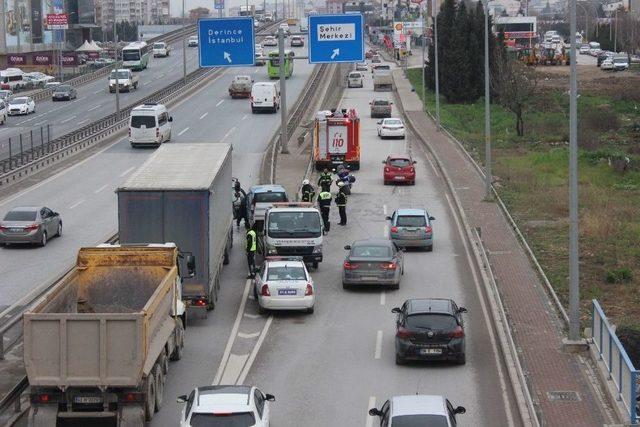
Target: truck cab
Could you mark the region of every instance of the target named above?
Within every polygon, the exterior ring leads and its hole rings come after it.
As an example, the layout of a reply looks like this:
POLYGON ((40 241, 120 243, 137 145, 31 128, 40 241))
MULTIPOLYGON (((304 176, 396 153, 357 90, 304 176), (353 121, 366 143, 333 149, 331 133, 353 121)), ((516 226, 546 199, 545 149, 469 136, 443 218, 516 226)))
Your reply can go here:
POLYGON ((139 77, 133 73, 130 69, 118 69, 112 71, 109 77, 109 89, 110 93, 114 93, 116 90, 116 83, 118 86, 118 90, 122 92, 123 91, 129 92, 134 89, 138 88, 139 77))
POLYGON ((262 236, 264 256, 280 255, 285 256, 301 256, 305 262, 310 263, 317 269, 319 262, 322 262, 323 227, 319 210, 310 203, 301 202, 295 203, 275 203, 264 213, 264 224, 262 236))
POLYGON ((262 230, 266 211, 273 206, 274 203, 283 202, 289 202, 285 188, 281 185, 255 185, 249 188, 251 189, 247 195, 247 214, 250 224, 256 224, 258 230, 262 230))

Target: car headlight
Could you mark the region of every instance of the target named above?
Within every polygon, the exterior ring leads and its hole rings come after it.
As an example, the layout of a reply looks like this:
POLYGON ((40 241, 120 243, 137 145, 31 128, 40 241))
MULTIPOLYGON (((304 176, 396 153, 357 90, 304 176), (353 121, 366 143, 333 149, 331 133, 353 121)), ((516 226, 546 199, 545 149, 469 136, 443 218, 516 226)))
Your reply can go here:
POLYGON ((314 254, 322 253, 322 244, 314 246, 313 251, 314 254))
POLYGON ((267 254, 269 255, 273 255, 277 254, 277 250, 276 246, 268 244, 267 243, 266 249, 267 247, 267 254))

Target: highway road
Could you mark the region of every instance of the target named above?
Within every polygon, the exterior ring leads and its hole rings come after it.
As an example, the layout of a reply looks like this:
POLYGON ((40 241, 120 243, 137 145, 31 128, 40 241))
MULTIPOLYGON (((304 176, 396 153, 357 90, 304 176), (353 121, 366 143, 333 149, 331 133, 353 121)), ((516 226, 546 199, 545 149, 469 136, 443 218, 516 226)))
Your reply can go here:
MULTIPOLYGON (((406 141, 377 139, 375 120, 368 116, 368 103, 373 96, 371 78, 367 77, 364 89, 347 89, 342 107, 354 107, 361 113, 362 163, 348 208, 348 227, 337 226, 337 212, 332 207, 332 228, 324 243, 324 260, 317 271, 312 270, 317 294, 315 314, 287 313, 260 316, 246 280, 243 238, 236 238, 230 265, 223 270, 221 302, 210 317, 189 329, 184 359, 173 364, 167 378, 163 408, 150 424, 155 427, 177 426, 182 406, 174 398, 200 385, 239 383, 255 385, 277 397, 271 408, 273 426, 374 426, 377 421, 367 415, 369 407, 380 406, 391 395, 420 393, 446 395, 453 403, 467 407, 467 414, 458 417, 460 426, 495 426, 520 425, 513 411, 513 402, 497 352, 483 300, 479 295, 477 282, 470 268, 469 253, 441 178, 435 171, 420 142, 411 134, 406 141), (386 236, 386 217, 399 207, 426 207, 435 218, 436 239, 434 253, 408 251, 405 261, 406 272, 399 290, 386 292, 379 289, 342 290, 340 277, 341 265, 345 255, 343 246, 359 238, 386 236), (394 356, 394 318, 391 309, 411 297, 451 297, 467 309, 467 364, 463 366, 445 364, 396 366, 394 356), (415 187, 382 186, 382 161, 389 153, 410 151, 417 160, 418 178, 415 187)), ((381 97, 392 97, 391 93, 380 93, 381 97)))
MULTIPOLYGON (((0 201, 0 217, 13 206, 40 204, 48 206, 61 214, 64 226, 63 238, 50 240, 46 247, 3 247, 0 251, 0 308, 13 303, 33 289, 64 272, 74 262, 77 249, 84 245, 92 245, 102 242, 117 231, 117 208, 114 190, 153 153, 152 149, 132 149, 125 137, 118 142, 83 161, 25 190, 0 201)), ((192 97, 171 108, 170 113, 174 118, 171 143, 190 142, 226 142, 234 145, 234 173, 245 186, 257 182, 262 154, 280 122, 280 114, 252 114, 248 100, 231 100, 227 93, 228 86, 235 74, 250 74, 256 81, 267 80, 266 66, 227 69, 209 85, 192 97)), ((293 105, 314 68, 305 61, 296 61, 294 75, 288 80, 287 97, 289 106, 293 105)), ((295 49, 301 56, 307 49, 295 49)))

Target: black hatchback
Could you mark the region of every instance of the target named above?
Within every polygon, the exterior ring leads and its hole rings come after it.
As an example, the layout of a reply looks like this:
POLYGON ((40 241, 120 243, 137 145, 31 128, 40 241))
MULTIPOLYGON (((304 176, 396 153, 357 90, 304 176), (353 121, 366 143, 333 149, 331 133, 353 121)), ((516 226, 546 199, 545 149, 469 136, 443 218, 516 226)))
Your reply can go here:
POLYGON ((77 94, 76 90, 73 86, 69 85, 58 85, 53 89, 52 94, 52 101, 66 100, 77 99, 77 94))
POLYGON ((453 361, 459 364, 465 364, 466 360, 465 349, 465 335, 462 314, 468 311, 463 307, 458 307, 454 301, 449 299, 426 299, 409 299, 399 308, 393 308, 392 312, 397 314, 395 343, 396 351, 396 364, 400 365, 409 360, 444 360, 453 361))

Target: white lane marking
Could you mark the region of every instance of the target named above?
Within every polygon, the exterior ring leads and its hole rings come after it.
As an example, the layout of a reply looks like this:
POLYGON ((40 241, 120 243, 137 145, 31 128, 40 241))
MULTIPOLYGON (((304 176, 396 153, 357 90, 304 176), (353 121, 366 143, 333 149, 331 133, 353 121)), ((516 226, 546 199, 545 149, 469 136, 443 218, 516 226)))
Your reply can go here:
POLYGON ((256 319, 262 317, 261 315, 252 314, 246 313, 244 313, 243 316, 252 319, 256 319))
POLYGON ((208 112, 206 112, 200 116, 199 119, 201 120, 207 116, 208 114, 208 112))
POLYGON ((246 113, 242 118, 241 120, 245 120, 248 116, 246 113))
POLYGON ((135 169, 135 166, 133 166, 124 171, 118 176, 123 177, 125 176, 135 169))
POLYGON ((42 122, 37 122, 32 125, 36 126, 41 126, 41 125, 46 123, 46 121, 40 121, 42 122))
POLYGON ((179 132, 178 135, 179 136, 180 136, 186 132, 191 128, 187 127, 186 128, 179 132))
POLYGON ((235 126, 225 133, 225 134, 222 139, 221 142, 224 142, 231 134, 232 133, 236 130, 236 128, 235 126))
POLYGON ((159 74, 155 77, 157 78, 161 78, 165 76, 165 74, 163 73, 161 74, 159 74))
POLYGON ((388 236, 389 232, 389 228, 388 224, 385 223, 384 226, 383 233, 383 237, 384 237, 388 236))
POLYGON ((104 91, 104 89, 100 89, 98 90, 93 92, 93 94, 98 94, 104 91))
POLYGON ((234 354, 230 354, 226 368, 224 373, 220 381, 220 384, 235 384, 241 372, 247 361, 249 354, 239 355, 234 354))
POLYGON ((381 358, 382 348, 382 344, 383 332, 384 331, 381 330, 377 331, 375 349, 374 357, 375 359, 379 359, 381 358))
POLYGON ((382 291, 380 297, 380 305, 382 305, 384 306, 386 302, 386 292, 384 291, 382 291))
POLYGON ((258 337, 260 334, 260 332, 252 333, 246 333, 238 332, 237 336, 244 339, 252 339, 258 337))
POLYGON ((106 184, 94 191, 94 194, 98 194, 99 193, 108 187, 108 184, 106 184))
POLYGON ((383 213, 385 216, 386 218, 387 214, 387 206, 385 203, 383 206, 383 213))
POLYGON ((374 396, 370 396, 369 398, 368 405, 366 411, 367 415, 366 416, 366 422, 365 426, 368 427, 373 427, 373 425, 375 417, 368 414, 369 409, 374 408, 376 405, 376 397, 374 396))
POLYGON ((216 105, 216 107, 220 106, 224 101, 225 100, 220 100, 216 105))
POLYGON ((59 123, 62 124, 63 124, 68 122, 76 118, 78 116, 74 115, 70 117, 69 118, 64 120, 59 123))
POLYGON ((260 70, 260 68, 256 68, 254 71, 254 74, 257 74, 260 70))
POLYGON ((99 105, 96 105, 87 110, 88 112, 91 111, 96 110, 94 109, 100 108, 102 104, 97 104, 99 105))
POLYGON ((259 338, 249 358, 249 359, 245 365, 243 370, 236 384, 243 384, 254 361, 263 343, 269 328, 272 322, 273 318, 271 315, 267 320, 259 338))
POLYGON ((68 207, 69 210, 73 209, 78 206, 84 202, 84 199, 81 199, 79 200, 73 204, 68 207))
POLYGON ((79 125, 84 123, 88 121, 90 119, 85 119, 77 123, 79 125))
POLYGON ((238 331, 239 326, 245 309, 248 294, 252 283, 251 279, 247 279, 246 282, 241 301, 233 327, 225 348, 222 359, 215 376, 212 385, 216 385, 220 383, 220 381, 228 363, 232 346, 238 331))

